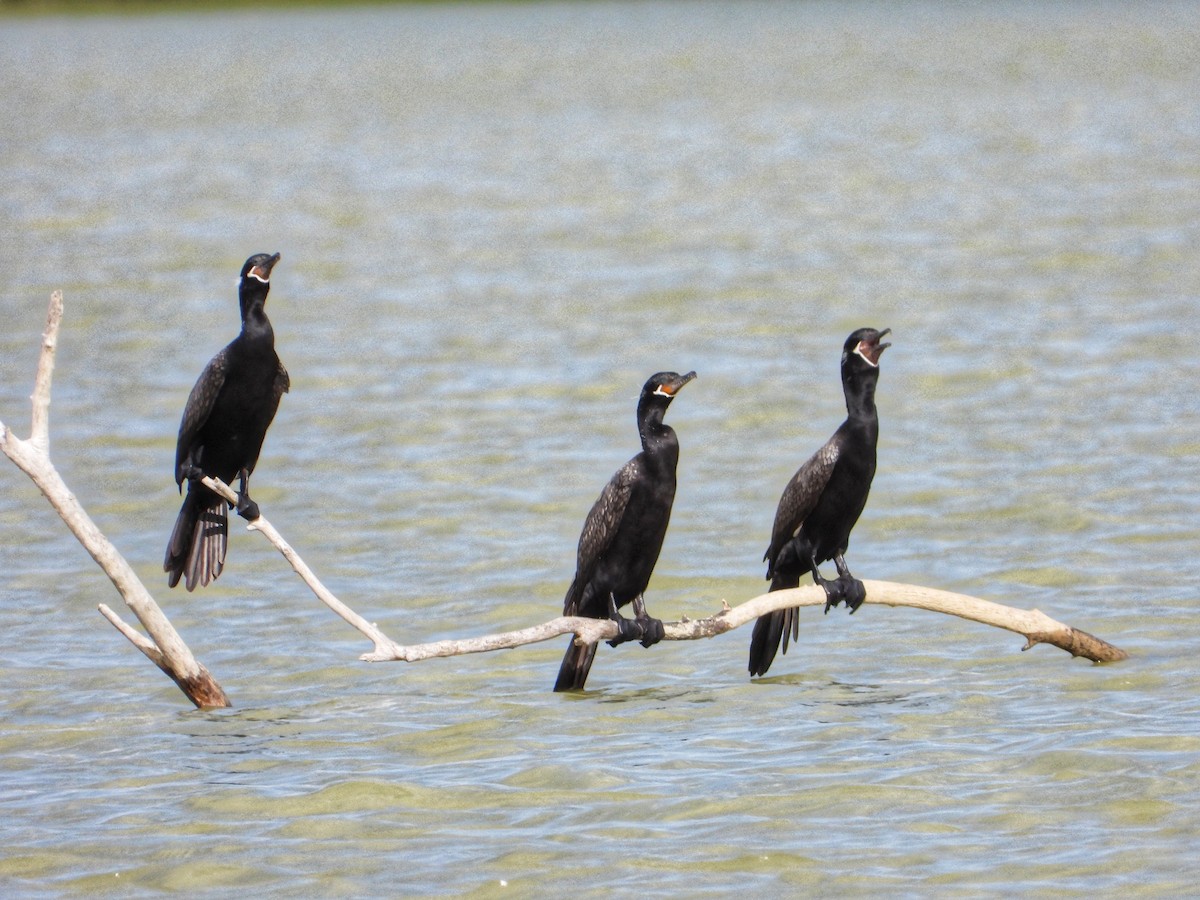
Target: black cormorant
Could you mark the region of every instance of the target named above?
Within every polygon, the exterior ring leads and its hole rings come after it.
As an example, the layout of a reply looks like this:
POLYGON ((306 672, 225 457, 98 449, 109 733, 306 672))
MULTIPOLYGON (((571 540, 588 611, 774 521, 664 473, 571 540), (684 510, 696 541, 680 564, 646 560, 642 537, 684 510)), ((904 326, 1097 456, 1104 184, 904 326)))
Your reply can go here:
MULTIPOLYGON (((774 521, 770 546, 764 556, 771 591, 797 587, 802 576, 808 574, 826 590, 826 610, 844 600, 852 613, 866 597, 862 582, 852 576, 844 560, 850 533, 865 506, 876 467, 878 417, 874 400, 881 354, 890 344, 880 341, 891 329, 862 328, 852 333, 845 342, 841 359, 841 375, 848 416, 828 441, 795 473, 782 494, 774 521), (836 580, 823 579, 818 565, 832 559, 839 573, 836 580)), ((754 625, 748 666, 752 676, 766 674, 781 644, 786 654, 789 634, 798 639, 798 608, 794 607, 765 614, 754 625)))
MULTIPOLYGON (((638 428, 643 449, 613 475, 588 514, 578 544, 576 573, 564 600, 564 615, 611 619, 618 623, 619 637, 609 643, 614 646, 629 640, 639 640, 647 648, 663 638, 662 622, 647 615, 643 594, 659 555, 669 521, 675 493, 679 445, 674 431, 662 419, 675 394, 697 375, 666 372, 653 375, 643 386, 637 409, 638 428), (632 602, 635 619, 622 618, 617 609, 632 602)), ((596 651, 596 645, 577 646, 572 642, 563 658, 554 691, 583 689, 596 651)))
POLYGON ((267 429, 273 420, 281 397, 289 388, 289 375, 275 352, 273 330, 264 310, 270 284, 270 274, 281 255, 252 255, 242 267, 239 289, 242 332, 209 362, 191 391, 184 410, 177 439, 175 479, 181 490, 185 478, 189 486, 168 545, 163 566, 172 588, 184 577, 187 591, 214 581, 222 570, 226 554, 228 526, 225 501, 198 482, 202 476, 216 477, 228 484, 239 478, 237 512, 249 521, 259 516, 258 508, 248 493, 248 480, 255 467, 267 429))

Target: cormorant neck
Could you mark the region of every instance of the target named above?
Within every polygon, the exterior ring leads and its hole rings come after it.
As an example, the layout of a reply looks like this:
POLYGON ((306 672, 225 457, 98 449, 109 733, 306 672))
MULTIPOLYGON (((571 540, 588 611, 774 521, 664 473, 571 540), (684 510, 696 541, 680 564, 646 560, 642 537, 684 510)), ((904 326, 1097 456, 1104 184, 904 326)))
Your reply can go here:
POLYGON ((273 340, 273 329, 265 311, 264 304, 265 296, 250 302, 243 310, 242 334, 248 337, 255 338, 273 340))
POLYGON ((666 407, 658 403, 644 401, 639 405, 638 414, 639 434, 643 449, 648 455, 655 456, 665 451, 669 452, 672 447, 678 453, 678 444, 673 430, 663 422, 666 407))
POLYGON ((244 322, 256 307, 259 314, 262 315, 269 290, 269 283, 262 282, 254 278, 248 276, 243 278, 239 286, 239 301, 242 318, 244 322))
POLYGON ((848 416, 853 419, 874 419, 878 417, 875 402, 875 394, 879 373, 877 368, 865 369, 854 368, 843 372, 843 384, 848 416))
POLYGON ((265 313, 265 304, 269 291, 269 282, 263 282, 254 277, 244 276, 239 286, 239 300, 241 313, 243 334, 253 337, 273 336, 271 325, 265 313))

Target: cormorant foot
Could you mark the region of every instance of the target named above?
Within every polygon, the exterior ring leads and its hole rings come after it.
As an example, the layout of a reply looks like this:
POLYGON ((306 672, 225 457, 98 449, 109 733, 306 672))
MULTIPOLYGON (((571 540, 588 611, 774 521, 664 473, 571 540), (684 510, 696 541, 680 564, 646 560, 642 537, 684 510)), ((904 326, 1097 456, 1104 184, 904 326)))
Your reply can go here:
POLYGON ((641 623, 636 620, 628 619, 620 615, 616 604, 615 597, 610 593, 608 600, 608 616, 618 627, 618 636, 607 642, 610 646, 614 647, 631 640, 640 640, 643 636, 641 623))
POLYGON ((846 584, 841 578, 831 581, 823 579, 819 582, 824 589, 826 594, 826 602, 824 608, 824 613, 827 614, 830 609, 837 606, 841 602, 846 599, 846 584))
POLYGON ((638 620, 626 618, 618 615, 612 619, 616 623, 618 630, 618 636, 607 642, 609 646, 616 647, 625 642, 636 640, 640 641, 644 638, 643 623, 638 620))
POLYGON ((848 608, 851 615, 861 606, 865 599, 866 594, 864 585, 862 581, 852 577, 844 579, 839 579, 844 585, 843 598, 848 608))
POLYGON ((619 614, 614 598, 610 594, 608 610, 610 619, 615 622, 618 628, 618 636, 607 642, 612 648, 629 641, 636 640, 647 648, 661 641, 665 633, 662 621, 646 614, 643 601, 639 598, 633 602, 638 615, 634 619, 625 618, 619 614))
POLYGON ((239 493, 236 508, 238 515, 247 520, 252 521, 260 517, 259 505, 245 494, 239 493))
POLYGON ((644 648, 648 648, 661 641, 665 634, 665 630, 662 621, 656 618, 647 616, 644 618, 635 620, 644 633, 640 642, 644 648))

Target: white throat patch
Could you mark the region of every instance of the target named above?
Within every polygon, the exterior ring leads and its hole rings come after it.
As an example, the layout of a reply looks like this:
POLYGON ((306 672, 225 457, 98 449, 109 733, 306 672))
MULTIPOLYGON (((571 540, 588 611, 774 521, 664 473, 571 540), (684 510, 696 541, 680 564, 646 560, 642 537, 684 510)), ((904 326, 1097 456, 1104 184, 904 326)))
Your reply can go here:
POLYGON ((878 363, 871 361, 870 358, 863 353, 863 344, 861 341, 853 352, 874 368, 878 368, 878 363))

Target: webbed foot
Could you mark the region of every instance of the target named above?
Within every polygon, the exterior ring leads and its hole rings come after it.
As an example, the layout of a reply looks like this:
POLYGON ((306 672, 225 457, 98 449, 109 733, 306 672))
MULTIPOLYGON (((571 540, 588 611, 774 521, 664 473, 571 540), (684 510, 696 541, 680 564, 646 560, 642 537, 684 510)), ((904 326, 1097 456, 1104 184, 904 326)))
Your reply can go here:
POLYGON ((252 521, 260 517, 260 511, 258 505, 250 497, 248 491, 249 472, 244 467, 239 474, 240 487, 236 508, 238 515, 247 520, 252 521))
MULTIPOLYGON (((861 606, 865 599, 866 593, 864 584, 852 575, 841 552, 833 556, 838 573, 836 594, 837 598, 831 602, 827 599, 826 612, 831 605, 836 605, 839 600, 844 601, 851 615, 861 606)), ((821 581, 826 587, 827 598, 830 597, 829 582, 821 581)))
POLYGON ((247 494, 239 493, 236 508, 238 515, 251 522, 261 516, 258 504, 250 498, 247 494))
POLYGON ((640 642, 643 647, 647 648, 661 641, 665 634, 664 626, 661 620, 647 615, 636 620, 644 633, 640 642))
POLYGON ((830 609, 836 606, 845 599, 846 584, 841 578, 834 580, 826 580, 822 579, 819 583, 825 591, 826 596, 826 600, 823 612, 827 614, 830 609))
POLYGON ((635 619, 642 631, 641 645, 647 648, 659 642, 664 638, 665 631, 662 621, 652 617, 647 612, 643 595, 639 595, 633 599, 633 606, 635 614, 635 619))
POLYGON ((865 587, 862 581, 852 577, 844 579, 838 578, 845 586, 843 598, 851 616, 861 606, 865 599, 866 594, 865 587))
POLYGON ((651 617, 645 612, 644 603, 638 598, 634 603, 636 615, 633 619, 625 618, 619 614, 614 598, 610 593, 609 600, 609 617, 618 626, 618 636, 606 643, 614 647, 629 641, 636 640, 647 648, 662 640, 665 632, 662 621, 651 617))

